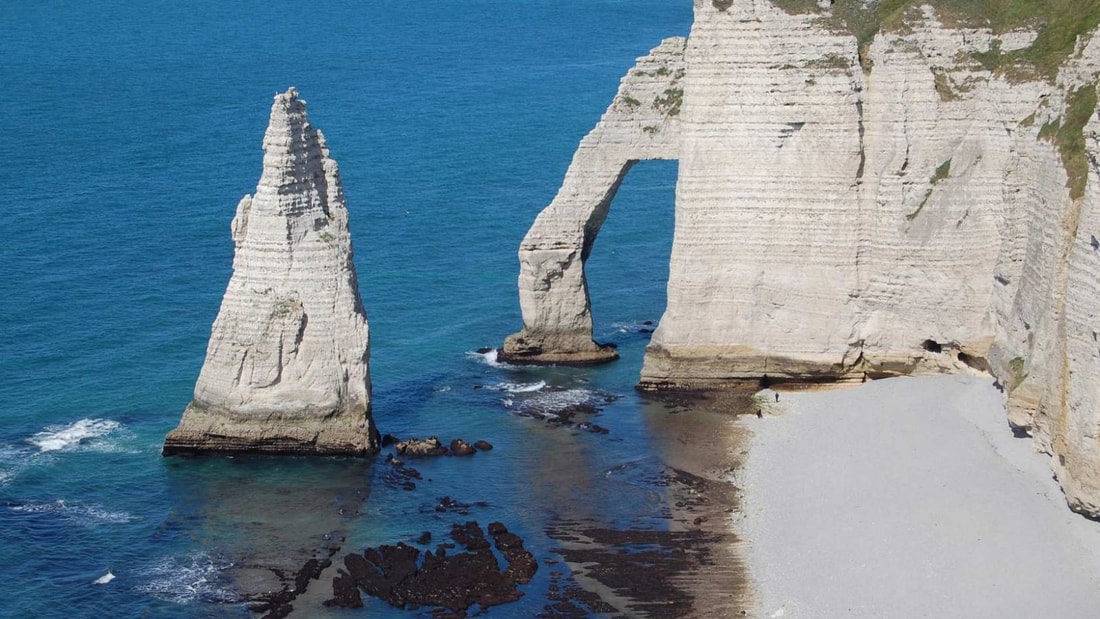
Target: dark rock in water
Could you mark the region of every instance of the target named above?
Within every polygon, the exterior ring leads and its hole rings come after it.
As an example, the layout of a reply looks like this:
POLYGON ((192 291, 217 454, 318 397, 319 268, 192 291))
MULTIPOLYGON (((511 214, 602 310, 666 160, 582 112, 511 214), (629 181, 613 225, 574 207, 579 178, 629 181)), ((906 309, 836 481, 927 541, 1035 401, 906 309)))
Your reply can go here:
POLYGON ((544 607, 544 611, 538 616, 543 619, 556 618, 585 619, 595 614, 610 616, 619 610, 602 600, 597 593, 587 591, 558 571, 553 571, 550 576, 551 580, 548 590, 547 598, 551 603, 544 607))
POLYGON ((477 384, 473 386, 474 391, 475 390, 479 390, 483 389, 483 386, 479 384, 477 384))
POLYGON ((432 606, 447 610, 453 616, 463 617, 467 609, 476 604, 483 608, 518 600, 523 594, 517 590, 517 583, 528 582, 534 572, 526 566, 522 540, 512 534, 500 523, 494 523, 491 529, 497 546, 509 561, 508 570, 502 571, 481 528, 475 521, 453 526, 452 536, 466 551, 448 556, 445 545, 440 545, 435 552, 427 552, 418 566, 419 550, 402 544, 369 548, 361 555, 353 553, 344 558, 348 572, 341 570, 333 581, 334 597, 330 604, 351 607, 362 600, 347 591, 348 583, 398 608, 432 606))
POLYGON ((398 454, 412 457, 439 456, 447 453, 447 448, 441 443, 437 437, 432 436, 425 440, 415 439, 416 438, 403 441, 399 441, 395 443, 395 448, 398 454))
POLYGON ((647 320, 642 323, 642 324, 646 326, 653 326, 653 321, 649 320, 647 320))
POLYGON ((493 445, 485 440, 478 440, 473 445, 477 450, 482 451, 489 451, 493 449, 493 445))
POLYGON ((250 605, 250 611, 257 613, 263 613, 261 619, 283 619, 289 615, 292 611, 293 607, 290 603, 298 594, 285 588, 280 591, 274 593, 267 597, 267 601, 261 603, 250 605))
POLYGON ((333 580, 333 598, 324 602, 324 606, 335 606, 345 608, 359 608, 363 606, 361 595, 355 578, 343 570, 338 570, 337 576, 333 580))
POLYGON ((394 443, 398 439, 393 435, 388 433, 381 436, 381 447, 387 447, 394 443))
POLYGON ((276 604, 271 606, 268 611, 261 619, 285 619, 293 610, 293 606, 288 603, 283 603, 281 604, 276 604))
POLYGON ((310 558, 303 566, 296 575, 295 580, 295 591, 299 593, 305 591, 310 580, 316 580, 320 575, 322 571, 330 562, 327 559, 324 564, 315 558, 310 558))
POLYGON ((585 422, 580 423, 576 426, 580 429, 598 434, 605 435, 610 433, 608 429, 593 423, 585 422))
POLYGON ((450 446, 450 450, 453 455, 460 456, 474 455, 478 451, 463 439, 457 438, 451 441, 450 446))
POLYGON ((488 503, 481 501, 471 504, 462 502, 455 500, 448 496, 445 496, 440 498, 438 503, 431 507, 426 509, 421 509, 421 512, 430 512, 443 513, 447 512, 456 513, 460 515, 468 515, 470 509, 474 507, 487 507, 488 503))
POLYGON ((432 535, 430 531, 425 531, 416 539, 416 543, 423 545, 426 545, 430 543, 432 539, 432 535))
POLYGON ((479 354, 487 354, 494 351, 496 349, 492 347, 481 347, 483 348, 478 348, 476 352, 479 354))
POLYGON ((354 583, 369 594, 382 599, 393 606, 402 607, 407 600, 399 586, 407 579, 416 573, 416 561, 419 551, 402 543, 395 546, 382 545, 376 548, 368 548, 363 555, 351 553, 345 557, 345 565, 354 583))
MULTIPOLYGON (((282 619, 290 615, 293 610, 291 603, 300 595, 306 592, 310 581, 318 579, 323 571, 332 564, 331 558, 339 549, 339 543, 344 542, 342 537, 332 544, 320 555, 306 560, 302 567, 295 572, 288 573, 280 569, 270 568, 284 584, 280 590, 267 592, 249 597, 257 602, 249 605, 249 610, 262 615, 261 619, 282 619)), ((325 534, 325 539, 330 539, 330 534, 325 534)))
POLYGON ((571 405, 561 408, 556 411, 556 416, 548 419, 548 423, 555 425, 572 425, 574 417, 579 414, 584 415, 594 415, 601 411, 596 405, 586 402, 571 405))
POLYGON ((414 490, 416 486, 412 479, 423 479, 422 474, 416 469, 410 466, 407 466, 402 462, 388 453, 387 460, 392 466, 389 470, 385 471, 382 476, 383 483, 392 488, 399 488, 407 491, 414 490))
POLYGON ((479 526, 475 521, 469 521, 464 524, 453 524, 451 536, 456 542, 460 544, 468 550, 474 551, 488 549, 490 545, 479 526))
POLYGON ((504 571, 517 582, 523 584, 528 583, 537 571, 538 564, 533 555, 523 547, 523 540, 517 535, 508 531, 504 524, 498 522, 494 522, 489 525, 488 530, 498 551, 503 555, 508 563, 508 568, 504 571))

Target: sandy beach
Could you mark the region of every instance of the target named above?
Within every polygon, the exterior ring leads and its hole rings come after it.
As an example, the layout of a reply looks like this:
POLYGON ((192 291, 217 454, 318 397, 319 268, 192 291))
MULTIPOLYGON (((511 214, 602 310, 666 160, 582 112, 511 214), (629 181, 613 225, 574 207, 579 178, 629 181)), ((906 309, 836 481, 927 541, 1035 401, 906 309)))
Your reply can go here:
POLYGON ((846 389, 781 393, 777 404, 771 391, 763 392, 775 410, 760 419, 746 419, 753 431, 747 463, 736 479, 743 490, 744 519, 735 526, 745 539, 759 617, 1096 617, 1100 606, 1100 525, 1071 512, 1050 472, 1049 457, 1035 452, 1030 438, 1015 438, 1004 419, 1003 396, 986 376, 940 376, 881 380, 846 389))

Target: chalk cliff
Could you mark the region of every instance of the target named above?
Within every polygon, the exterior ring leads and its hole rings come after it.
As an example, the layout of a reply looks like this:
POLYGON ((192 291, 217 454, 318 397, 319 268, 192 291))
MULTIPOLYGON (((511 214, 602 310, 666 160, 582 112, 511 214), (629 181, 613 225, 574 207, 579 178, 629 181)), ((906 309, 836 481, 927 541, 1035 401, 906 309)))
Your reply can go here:
POLYGON ((648 348, 639 386, 646 389, 716 389, 747 380, 846 380, 977 368, 991 372, 1005 388, 1009 420, 1053 456, 1053 466, 1073 509, 1100 518, 1100 178, 1100 121, 1096 116, 1096 84, 1100 77, 1100 41, 1086 32, 1052 75, 1020 63, 990 63, 1036 44, 1036 31, 950 24, 933 6, 914 6, 900 23, 863 40, 839 24, 831 1, 786 11, 767 0, 696 0, 693 27, 678 59, 676 123, 651 133, 651 121, 610 123, 624 114, 621 98, 638 69, 632 69, 600 125, 583 141, 557 198, 539 216, 520 248, 520 294, 525 330, 507 341, 503 352, 521 352, 516 340, 531 344, 542 358, 565 360, 592 337, 583 265, 628 162, 655 157, 680 160, 667 308, 648 348), (654 156, 647 143, 657 134, 666 140, 654 156))
POLYGON ((369 454, 378 450, 377 432, 372 422, 368 326, 358 290, 348 226, 348 215, 336 161, 331 158, 323 135, 309 123, 304 102, 293 87, 275 98, 264 140, 263 171, 254 195, 242 198, 230 226, 235 246, 233 272, 211 334, 206 357, 191 401, 179 426, 166 437, 164 454, 239 451, 306 454, 369 454))
POLYGON ((685 70, 683 62, 685 39, 669 38, 638 63, 622 80, 616 97, 595 128, 581 142, 554 201, 540 214, 521 244, 520 300, 524 317, 524 330, 508 338, 500 352, 500 360, 533 364, 560 363, 585 364, 612 360, 619 357, 613 348, 594 343, 588 290, 583 268, 606 216, 613 198, 627 172, 638 160, 679 158, 681 108, 685 70))

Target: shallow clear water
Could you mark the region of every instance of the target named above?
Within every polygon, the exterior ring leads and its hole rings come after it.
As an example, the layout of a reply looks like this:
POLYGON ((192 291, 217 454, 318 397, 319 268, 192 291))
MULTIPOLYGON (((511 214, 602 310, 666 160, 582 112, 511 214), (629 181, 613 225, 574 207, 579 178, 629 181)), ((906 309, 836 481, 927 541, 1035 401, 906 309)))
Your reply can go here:
MULTIPOLYGON (((17 3, 5 8, 0 71, 6 102, 0 185, 5 191, 5 224, 0 231, 0 492, 0 578, 9 585, 0 616, 248 616, 237 595, 245 582, 346 536, 345 550, 412 538, 427 529, 440 536, 461 517, 432 510, 441 496, 486 504, 468 515, 484 524, 499 519, 525 538, 539 558, 553 555, 548 522, 581 519, 640 527, 664 527, 668 499, 652 480, 663 468, 665 409, 633 392, 647 338, 641 322, 658 320, 664 305, 676 163, 644 162, 629 173, 588 266, 598 339, 620 345, 620 362, 590 369, 500 367, 472 350, 495 345, 521 326, 515 285, 518 243, 539 210, 552 199, 579 139, 596 123, 626 69, 664 37, 687 34, 692 12, 688 0, 397 2, 296 4, 277 2, 120 2, 109 3, 17 3), (231 266, 230 219, 240 196, 253 190, 261 169, 261 140, 273 93, 297 85, 342 168, 361 287, 371 326, 375 417, 383 433, 486 439, 498 448, 471 458, 417 462, 424 478, 412 492, 388 484, 381 460, 269 458, 162 459, 159 445, 188 402, 231 266), (590 419, 609 434, 549 426, 536 413, 554 408, 551 400, 596 402, 603 411, 590 419), (109 570, 117 577, 107 585, 90 584, 109 570)), ((549 570, 541 569, 512 617, 542 609, 549 570)), ((370 616, 390 613, 374 604, 370 616)))

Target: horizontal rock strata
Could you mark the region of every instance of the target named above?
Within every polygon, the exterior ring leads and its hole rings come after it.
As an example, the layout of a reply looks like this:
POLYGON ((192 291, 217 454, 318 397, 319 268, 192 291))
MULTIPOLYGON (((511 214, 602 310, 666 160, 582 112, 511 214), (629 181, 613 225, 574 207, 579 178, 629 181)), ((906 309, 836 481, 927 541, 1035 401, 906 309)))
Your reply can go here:
POLYGON ((191 401, 179 426, 167 436, 164 454, 237 451, 306 454, 367 454, 377 451, 378 440, 371 416, 368 325, 359 294, 348 227, 348 215, 336 161, 331 158, 323 135, 309 123, 304 102, 293 88, 276 96, 264 140, 264 168, 254 196, 243 197, 231 225, 235 249, 233 273, 211 332, 206 358, 191 401))
POLYGON ((611 201, 629 169, 639 160, 678 158, 682 94, 684 38, 669 38, 639 61, 622 80, 617 95, 595 128, 582 141, 554 200, 538 217, 520 246, 520 299, 525 329, 509 337, 497 357, 500 361, 529 364, 591 364, 619 358, 613 347, 597 345, 592 338, 592 320, 584 265, 608 212, 611 201))
MULTIPOLYGON (((931 6, 910 10, 903 28, 885 29, 863 46, 831 18, 827 2, 805 14, 781 10, 767 0, 696 1, 693 27, 684 47, 676 134, 659 156, 679 158, 674 239, 668 285, 668 305, 648 348, 639 386, 645 389, 722 389, 745 382, 848 380, 975 368, 993 373, 1006 390, 1009 420, 1048 452, 1072 507, 1100 518, 1100 239, 1100 123, 1096 116, 1096 85, 1100 78, 1100 40, 1084 35, 1054 80, 1026 71, 991 71, 979 60, 986 54, 1031 46, 1036 33, 947 26, 931 6)), ((528 340, 545 356, 568 354, 591 337, 587 287, 574 258, 586 258, 615 187, 593 175, 567 177, 561 190, 576 200, 566 212, 559 197, 542 213, 521 246, 520 297, 528 340), (576 213, 601 213, 587 221, 576 213)), ((593 143, 583 142, 569 174, 581 159, 610 161, 647 155, 621 147, 636 140, 637 127, 604 125, 623 93, 621 88, 593 143)))

